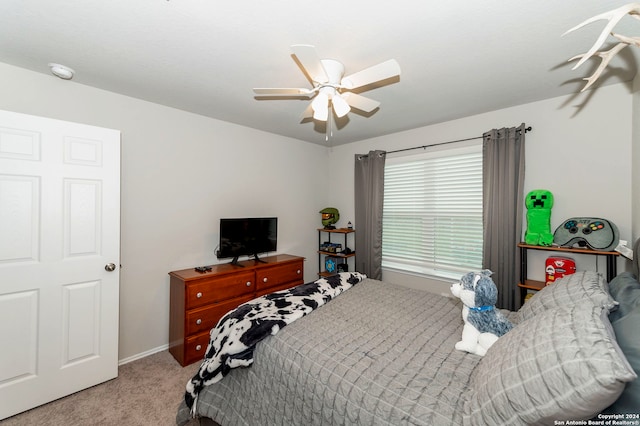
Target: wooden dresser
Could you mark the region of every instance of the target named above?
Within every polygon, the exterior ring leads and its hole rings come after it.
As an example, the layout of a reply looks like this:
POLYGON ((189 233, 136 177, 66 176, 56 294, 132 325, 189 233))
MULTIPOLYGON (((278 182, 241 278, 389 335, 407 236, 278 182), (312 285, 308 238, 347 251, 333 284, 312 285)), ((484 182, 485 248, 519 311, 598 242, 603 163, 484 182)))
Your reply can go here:
POLYGON ((209 332, 217 324, 218 320, 230 310, 245 302, 268 293, 292 287, 304 283, 304 257, 283 254, 261 258, 262 262, 251 260, 239 262, 240 266, 228 264, 211 265, 211 272, 199 273, 193 268, 170 272, 170 308, 169 351, 180 364, 184 366, 203 359, 209 340, 209 332))

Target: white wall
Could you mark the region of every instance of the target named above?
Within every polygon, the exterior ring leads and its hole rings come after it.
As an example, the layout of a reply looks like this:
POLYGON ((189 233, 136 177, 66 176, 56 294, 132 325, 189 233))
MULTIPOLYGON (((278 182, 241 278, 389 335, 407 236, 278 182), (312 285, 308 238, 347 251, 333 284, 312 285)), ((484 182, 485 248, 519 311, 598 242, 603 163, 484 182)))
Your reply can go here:
MULTIPOLYGON (((341 183, 341 190, 332 192, 330 203, 341 209, 341 217, 354 219, 353 194, 353 158, 355 153, 366 153, 371 149, 393 150, 479 136, 492 128, 512 127, 524 122, 534 130, 526 135, 526 155, 525 194, 532 189, 542 188, 550 190, 554 194, 555 202, 552 213, 552 230, 569 217, 588 216, 607 218, 617 225, 623 239, 632 240, 631 192, 632 166, 631 155, 632 97, 627 85, 619 84, 601 88, 588 94, 555 98, 482 114, 457 120, 332 148, 330 154, 331 176, 341 183), (580 103, 585 103, 581 109, 576 106, 580 103)), ((383 279, 413 287, 426 289, 439 293, 448 293, 449 283, 430 280, 384 271, 383 279)), ((544 271, 543 261, 548 255, 530 256, 530 278, 542 279, 544 271)), ((596 267, 591 256, 576 257, 579 267, 587 268, 596 267)), ((601 272, 605 272, 605 260, 600 259, 597 266, 601 272)), ((619 271, 628 267, 627 262, 619 260, 619 271)))
POLYGON ((324 175, 328 154, 325 147, 258 131, 82 85, 0 63, 0 109, 117 129, 122 132, 121 228, 120 343, 119 359, 126 359, 168 344, 169 271, 217 262, 213 253, 218 241, 218 222, 220 217, 255 216, 275 216, 279 218, 278 252, 305 256, 305 282, 315 279, 317 271, 316 248, 320 209, 327 205, 325 182, 317 177, 324 175))

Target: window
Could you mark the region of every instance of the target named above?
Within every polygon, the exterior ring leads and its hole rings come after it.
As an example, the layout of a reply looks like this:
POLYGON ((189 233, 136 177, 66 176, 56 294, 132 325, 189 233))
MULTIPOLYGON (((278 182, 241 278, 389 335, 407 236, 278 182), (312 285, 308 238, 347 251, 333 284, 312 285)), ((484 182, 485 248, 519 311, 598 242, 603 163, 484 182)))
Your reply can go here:
POLYGON ((425 275, 456 279, 468 271, 481 269, 482 263, 483 232, 482 209, 482 145, 394 158, 387 158, 385 166, 385 182, 383 216, 382 263, 383 268, 425 275))

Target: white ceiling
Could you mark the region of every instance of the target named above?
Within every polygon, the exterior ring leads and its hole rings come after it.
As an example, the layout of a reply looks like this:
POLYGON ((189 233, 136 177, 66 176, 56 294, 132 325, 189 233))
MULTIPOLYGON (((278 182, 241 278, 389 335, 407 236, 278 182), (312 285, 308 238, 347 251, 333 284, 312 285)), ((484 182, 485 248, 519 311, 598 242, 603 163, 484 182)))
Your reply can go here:
MULTIPOLYGON (((326 144, 324 125, 299 119, 309 100, 256 100, 252 87, 312 87, 291 55, 290 44, 314 44, 321 57, 343 61, 347 75, 389 59, 397 59, 403 71, 398 82, 364 92, 365 96, 382 102, 380 108, 367 118, 354 112, 333 131, 329 144, 337 145, 580 91, 585 77, 596 67, 596 59, 572 72, 568 59, 589 49, 606 23, 600 21, 561 38, 566 30, 594 15, 624 5, 626 1, 584 0, 458 0, 397 0, 393 2, 372 2, 368 0, 326 0, 320 3, 301 0, 246 1, 180 0, 0 0, 0 61, 49 75, 48 62, 58 62, 77 71, 72 81, 242 125, 319 144, 326 144)), ((632 80, 638 67, 640 49, 626 48, 614 60, 595 86, 632 80)), ((616 28, 616 32, 634 37, 640 33, 640 22, 627 16, 616 28)), ((581 94, 576 102, 588 101, 588 94, 581 94)))

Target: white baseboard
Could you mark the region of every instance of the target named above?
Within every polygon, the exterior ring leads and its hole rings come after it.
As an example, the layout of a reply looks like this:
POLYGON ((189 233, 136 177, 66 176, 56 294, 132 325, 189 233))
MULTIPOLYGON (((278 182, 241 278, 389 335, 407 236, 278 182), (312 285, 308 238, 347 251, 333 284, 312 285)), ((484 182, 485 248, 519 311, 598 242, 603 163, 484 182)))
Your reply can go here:
POLYGON ((168 350, 169 346, 168 343, 164 345, 160 346, 138 354, 119 360, 118 364, 119 366, 138 360, 162 351, 168 350))

